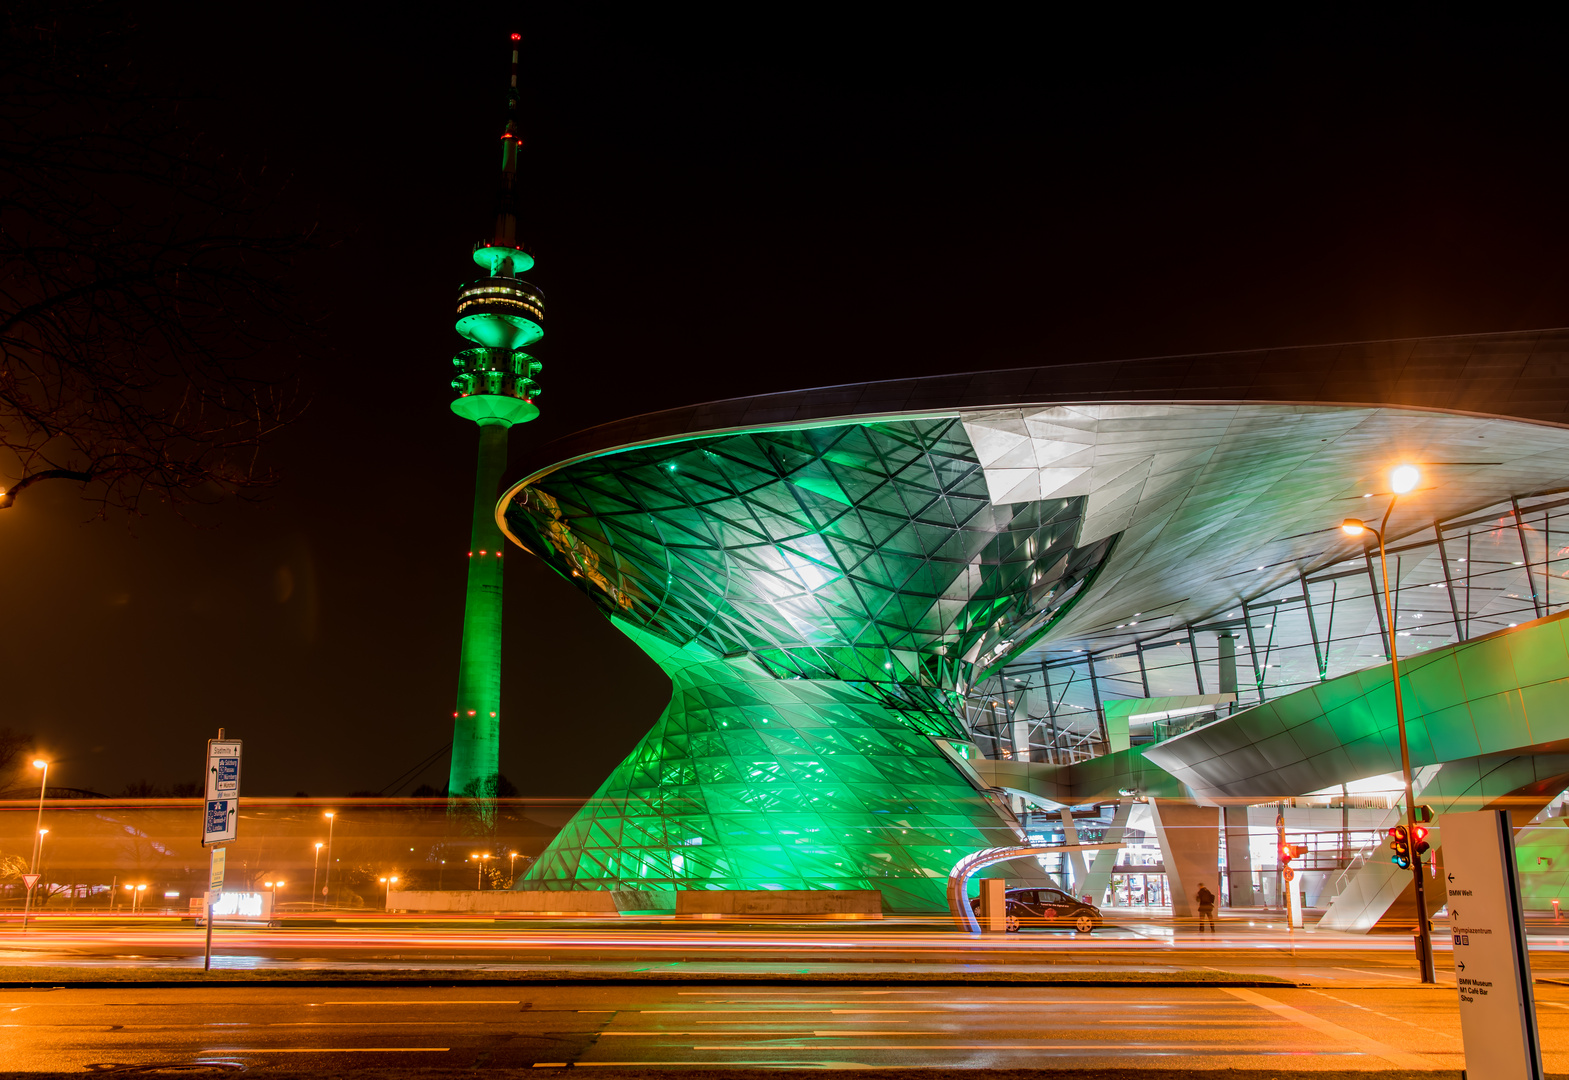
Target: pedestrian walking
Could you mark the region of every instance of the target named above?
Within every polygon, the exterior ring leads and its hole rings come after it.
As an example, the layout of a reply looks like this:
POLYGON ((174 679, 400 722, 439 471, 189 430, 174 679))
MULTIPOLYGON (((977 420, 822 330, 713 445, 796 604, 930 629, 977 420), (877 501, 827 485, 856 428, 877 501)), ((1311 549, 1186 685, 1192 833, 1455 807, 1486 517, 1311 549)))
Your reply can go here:
POLYGON ((1203 932, 1208 924, 1208 929, 1213 933, 1218 932, 1215 919, 1215 894, 1209 890, 1206 884, 1200 882, 1196 896, 1199 915, 1199 932, 1203 932))

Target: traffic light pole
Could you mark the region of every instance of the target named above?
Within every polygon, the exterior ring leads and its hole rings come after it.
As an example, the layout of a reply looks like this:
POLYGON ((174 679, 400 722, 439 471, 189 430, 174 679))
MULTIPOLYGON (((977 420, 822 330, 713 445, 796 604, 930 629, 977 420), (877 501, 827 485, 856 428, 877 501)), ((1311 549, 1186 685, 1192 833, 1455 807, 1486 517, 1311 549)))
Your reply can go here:
POLYGON ((1426 907, 1422 855, 1417 850, 1417 824, 1412 773, 1403 706, 1396 642, 1397 638, 1385 550, 1385 529, 1398 497, 1393 496, 1380 528, 1375 532, 1378 540, 1397 723, 1405 797, 1405 811, 1408 836, 1411 844, 1411 862, 1418 919, 1417 928, 1418 943, 1417 948, 1421 982, 1426 984, 1436 983, 1429 919, 1426 907))

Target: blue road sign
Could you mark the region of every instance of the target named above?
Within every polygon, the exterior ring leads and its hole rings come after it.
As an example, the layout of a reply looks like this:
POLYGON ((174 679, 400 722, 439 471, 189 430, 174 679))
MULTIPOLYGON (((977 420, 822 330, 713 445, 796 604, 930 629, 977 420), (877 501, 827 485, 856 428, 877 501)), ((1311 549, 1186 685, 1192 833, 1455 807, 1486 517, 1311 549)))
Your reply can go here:
POLYGON ((237 800, 233 799, 207 800, 204 817, 203 845, 229 841, 235 839, 237 820, 237 800))

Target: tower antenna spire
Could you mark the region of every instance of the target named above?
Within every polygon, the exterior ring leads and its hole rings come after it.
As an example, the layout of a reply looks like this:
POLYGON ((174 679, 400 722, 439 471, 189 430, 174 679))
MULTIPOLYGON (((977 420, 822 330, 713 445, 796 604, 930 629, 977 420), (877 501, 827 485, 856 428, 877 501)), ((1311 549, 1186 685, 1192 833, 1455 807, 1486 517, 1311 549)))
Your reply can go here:
POLYGON ((507 96, 507 117, 505 130, 502 136, 503 151, 501 187, 493 245, 514 248, 520 247, 516 240, 517 226, 517 166, 521 139, 518 128, 518 108, 519 100, 518 75, 521 34, 514 32, 511 36, 511 62, 510 79, 507 96))
POLYGON ((519 104, 518 72, 521 34, 515 32, 510 35, 511 55, 510 81, 507 92, 507 114, 505 128, 502 135, 502 164, 494 230, 491 239, 481 241, 475 245, 473 256, 476 263, 485 268, 494 276, 515 276, 528 270, 535 260, 524 250, 518 234, 519 188, 517 177, 519 154, 522 143, 518 120, 519 104))

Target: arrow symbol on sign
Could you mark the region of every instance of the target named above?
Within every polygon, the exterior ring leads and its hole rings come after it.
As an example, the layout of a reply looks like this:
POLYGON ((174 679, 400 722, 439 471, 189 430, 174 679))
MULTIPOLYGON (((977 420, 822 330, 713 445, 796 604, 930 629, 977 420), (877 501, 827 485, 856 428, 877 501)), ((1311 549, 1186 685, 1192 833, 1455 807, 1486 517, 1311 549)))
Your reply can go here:
POLYGON ((1456 965, 1459 971, 1463 972, 1465 969, 1465 965, 1463 961, 1456 961, 1456 965))
POLYGON ((1453 883, 1454 879, 1453 873, 1449 873, 1447 876, 1448 882, 1453 883))

